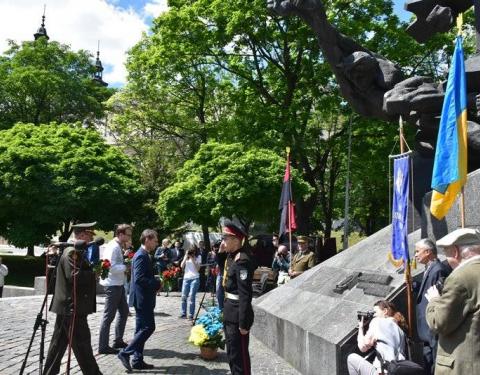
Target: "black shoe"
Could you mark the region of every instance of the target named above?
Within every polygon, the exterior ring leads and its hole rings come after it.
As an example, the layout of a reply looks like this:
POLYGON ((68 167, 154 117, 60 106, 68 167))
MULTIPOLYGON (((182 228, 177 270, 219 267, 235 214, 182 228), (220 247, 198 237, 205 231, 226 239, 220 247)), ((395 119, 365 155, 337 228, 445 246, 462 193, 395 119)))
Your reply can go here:
POLYGON ((105 347, 107 348, 98 351, 99 354, 103 354, 107 355, 112 354, 117 354, 118 352, 118 350, 111 347, 105 347))
POLYGON ((124 352, 119 352, 117 355, 117 357, 121 362, 127 371, 127 372, 131 372, 132 370, 132 368, 130 364, 129 356, 123 353, 124 352))
POLYGON ((139 362, 141 363, 136 363, 132 365, 133 369, 140 370, 144 370, 153 369, 154 367, 154 365, 145 363, 146 362, 139 362))
POLYGON ((116 343, 114 343, 113 348, 118 349, 122 349, 127 347, 129 345, 123 341, 116 343))

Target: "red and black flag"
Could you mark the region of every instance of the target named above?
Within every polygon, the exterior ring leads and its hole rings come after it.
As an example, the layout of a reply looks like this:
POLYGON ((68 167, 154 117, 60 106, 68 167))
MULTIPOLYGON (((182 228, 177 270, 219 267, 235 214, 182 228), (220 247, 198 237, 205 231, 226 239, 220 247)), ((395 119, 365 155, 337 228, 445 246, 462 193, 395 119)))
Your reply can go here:
POLYGON ((292 232, 296 229, 295 214, 295 210, 294 206, 291 186, 290 163, 290 154, 287 150, 287 162, 283 181, 283 185, 281 195, 279 206, 279 210, 281 211, 281 216, 279 234, 279 239, 281 242, 283 237, 288 233, 292 232))

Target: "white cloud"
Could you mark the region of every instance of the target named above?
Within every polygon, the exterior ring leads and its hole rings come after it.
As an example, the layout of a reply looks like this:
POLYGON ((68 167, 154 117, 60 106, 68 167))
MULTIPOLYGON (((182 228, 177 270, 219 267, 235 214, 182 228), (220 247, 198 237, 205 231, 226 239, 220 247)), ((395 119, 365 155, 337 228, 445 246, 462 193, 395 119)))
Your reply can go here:
POLYGON ((167 11, 168 9, 167 0, 152 0, 152 1, 146 4, 144 8, 144 11, 146 16, 157 17, 162 13, 167 11))
POLYGON ((4 52, 7 48, 7 39, 12 39, 18 42, 25 40, 33 40, 33 35, 40 25, 43 12, 43 2, 47 5, 46 14, 46 27, 50 40, 54 40, 64 44, 69 44, 73 50, 85 49, 95 55, 97 47, 97 41, 100 40, 100 57, 105 68, 104 75, 104 80, 114 85, 125 84, 127 74, 124 64, 126 60, 126 52, 138 42, 143 32, 148 30, 148 18, 157 16, 168 8, 165 0, 152 0, 146 3, 144 9, 139 12, 132 7, 127 9, 114 5, 115 1, 108 3, 104 0, 45 0, 41 2, 37 0, 0 0, 0 51, 4 52))

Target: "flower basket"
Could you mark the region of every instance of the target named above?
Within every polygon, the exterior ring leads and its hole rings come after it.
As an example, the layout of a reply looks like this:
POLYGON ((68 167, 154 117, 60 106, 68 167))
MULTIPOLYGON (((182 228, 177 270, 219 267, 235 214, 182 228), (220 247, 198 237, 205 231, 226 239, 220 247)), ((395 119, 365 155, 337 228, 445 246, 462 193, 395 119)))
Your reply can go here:
POLYGON ((214 347, 200 346, 200 357, 206 360, 214 360, 218 355, 218 348, 216 347, 214 347))
POLYGON ((197 321, 198 324, 192 327, 189 339, 189 341, 195 345, 200 347, 200 356, 207 360, 212 360, 218 356, 218 348, 224 349, 225 345, 225 341, 223 335, 222 313, 218 307, 210 307, 197 321))

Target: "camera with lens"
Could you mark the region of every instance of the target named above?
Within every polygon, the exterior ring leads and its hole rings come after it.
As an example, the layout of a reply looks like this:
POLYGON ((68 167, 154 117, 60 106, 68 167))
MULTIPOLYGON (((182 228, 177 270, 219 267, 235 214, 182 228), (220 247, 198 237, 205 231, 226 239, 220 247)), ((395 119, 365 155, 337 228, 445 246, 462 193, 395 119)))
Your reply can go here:
POLYGON ((373 311, 357 311, 357 315, 358 321, 361 321, 363 316, 363 320, 365 324, 366 323, 373 319, 375 312, 373 311))

